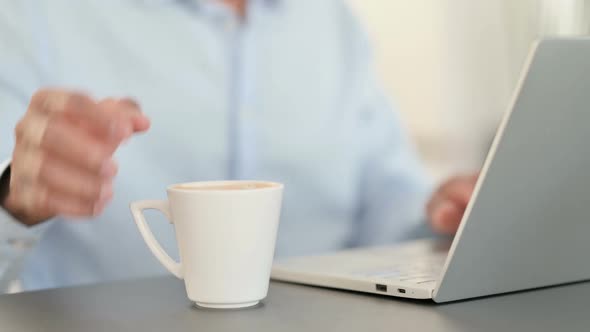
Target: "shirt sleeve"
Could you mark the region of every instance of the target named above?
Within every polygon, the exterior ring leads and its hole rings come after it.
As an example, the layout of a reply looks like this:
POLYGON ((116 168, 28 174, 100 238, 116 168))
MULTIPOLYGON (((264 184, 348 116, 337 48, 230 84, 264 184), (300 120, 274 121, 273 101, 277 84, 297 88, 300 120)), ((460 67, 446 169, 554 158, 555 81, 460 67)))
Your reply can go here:
MULTIPOLYGON (((27 227, 14 218, 12 215, 2 208, 0 208, 0 294, 8 289, 12 281, 17 280, 26 254, 33 248, 40 239, 43 234, 53 222, 49 221, 32 227, 27 227)), ((0 164, 0 177, 4 174, 10 165, 9 161, 0 164)))
MULTIPOLYGON (((0 59, 0 159, 9 157, 14 146, 14 128, 18 120, 26 111, 28 102, 33 92, 41 85, 43 74, 43 51, 35 29, 31 23, 33 19, 30 14, 34 3, 30 1, 10 1, 0 0, 0 59)), ((0 207, 0 293, 6 290, 9 284, 18 277, 25 256, 36 243, 52 222, 46 222, 34 227, 28 227, 20 223, 6 211, 0 207)), ((7 171, 10 161, 0 162, 0 175, 7 171)))
POLYGON ((425 222, 425 204, 432 190, 432 184, 419 158, 397 111, 392 105, 381 88, 375 71, 367 35, 351 12, 347 12, 344 16, 348 18, 348 35, 352 44, 349 70, 353 76, 351 80, 356 87, 350 90, 356 92, 355 102, 359 113, 362 144, 365 155, 361 175, 360 198, 356 228, 352 245, 363 246, 391 243, 431 234, 425 222))

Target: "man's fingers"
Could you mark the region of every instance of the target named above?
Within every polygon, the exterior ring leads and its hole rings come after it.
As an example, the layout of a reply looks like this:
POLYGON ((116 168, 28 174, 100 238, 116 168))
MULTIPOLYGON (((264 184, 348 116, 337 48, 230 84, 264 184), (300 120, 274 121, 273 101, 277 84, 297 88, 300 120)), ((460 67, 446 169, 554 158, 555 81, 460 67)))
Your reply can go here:
POLYGON ((47 113, 62 112, 68 100, 68 98, 71 93, 64 91, 53 89, 43 89, 38 91, 32 96, 29 108, 31 111, 39 113, 47 113))
POLYGON ((477 180, 478 174, 470 176, 465 176, 457 177, 443 184, 430 201, 427 206, 427 214, 435 231, 444 234, 453 234, 457 230, 466 208, 471 198, 477 180))
POLYGON ((11 180, 17 179, 16 184, 20 185, 25 182, 34 182, 36 181, 43 162, 39 148, 32 145, 25 145, 18 142, 13 153, 12 165, 11 167, 12 171, 11 180))
POLYGON ((21 209, 34 209, 45 204, 45 201, 47 194, 44 188, 36 188, 36 178, 27 173, 27 171, 22 171, 20 172, 14 172, 11 174, 10 187, 10 196, 21 209))
POLYGON ((450 235, 455 233, 459 225, 463 215, 464 211, 463 209, 458 207, 449 201, 443 201, 435 207, 433 209, 431 214, 430 214, 432 226, 437 233, 450 235))
POLYGON ((66 115, 70 116, 72 120, 90 129, 92 133, 102 139, 114 141, 121 140, 126 137, 128 124, 119 120, 115 115, 103 112, 99 106, 90 99, 78 96, 71 96, 65 110, 66 115))
POLYGON ((77 196, 67 195, 60 192, 50 192, 47 196, 46 203, 47 208, 56 215, 60 215, 68 217, 89 217, 99 215, 103 210, 105 206, 112 198, 112 193, 110 196, 106 196, 103 200, 97 203, 97 202, 85 200, 77 196))
POLYGON ((83 129, 78 127, 74 124, 61 118, 53 118, 55 119, 48 125, 40 147, 49 154, 78 166, 91 172, 98 174, 108 172, 112 166, 111 157, 115 150, 116 146, 109 146, 97 140, 93 137, 87 134, 83 129))
POLYGON ((58 159, 47 157, 44 161, 43 165, 40 170, 38 180, 40 184, 47 187, 51 192, 59 192, 63 194, 78 197, 91 203, 97 203, 106 197, 113 194, 112 181, 113 174, 107 177, 100 176, 79 168, 73 166, 58 159))
POLYGON ((67 195, 60 192, 51 191, 46 187, 37 183, 33 184, 27 184, 24 186, 17 186, 12 190, 10 198, 14 205, 18 206, 22 209, 30 209, 33 214, 37 211, 43 211, 51 215, 61 215, 75 217, 87 217, 94 216, 102 212, 107 202, 112 198, 112 194, 106 196, 103 200, 98 202, 86 200, 78 196, 72 195, 67 195))
POLYGON ((49 116, 41 112, 32 112, 19 121, 15 129, 15 135, 17 142, 25 144, 28 146, 39 146, 45 133, 49 120, 49 116))
POLYGON ((134 132, 143 132, 148 130, 150 126, 150 120, 141 111, 141 106, 134 100, 130 98, 123 98, 118 100, 119 103, 126 106, 127 109, 136 110, 132 117, 134 132))
POLYGON ((130 98, 123 98, 119 99, 109 98, 100 102, 99 106, 104 110, 102 111, 118 114, 120 121, 130 121, 131 128, 130 129, 131 133, 143 132, 149 129, 150 123, 149 119, 144 115, 139 104, 134 100, 130 98))
POLYGON ((91 128, 92 132, 103 138, 114 140, 119 140, 123 139, 125 134, 126 124, 121 124, 110 114, 101 111, 95 101, 87 95, 80 93, 47 89, 49 90, 41 90, 34 95, 29 108, 34 113, 44 114, 50 117, 58 115, 65 116, 75 123, 91 128))
POLYGON ((463 206, 467 206, 471 198, 474 188, 476 180, 471 177, 461 177, 456 179, 452 180, 443 186, 440 191, 440 194, 453 201, 457 204, 463 206))
POLYGON ((133 122, 133 129, 135 133, 144 132, 148 130, 150 128, 151 124, 150 120, 145 115, 141 114, 140 115, 134 116, 132 120, 133 122))

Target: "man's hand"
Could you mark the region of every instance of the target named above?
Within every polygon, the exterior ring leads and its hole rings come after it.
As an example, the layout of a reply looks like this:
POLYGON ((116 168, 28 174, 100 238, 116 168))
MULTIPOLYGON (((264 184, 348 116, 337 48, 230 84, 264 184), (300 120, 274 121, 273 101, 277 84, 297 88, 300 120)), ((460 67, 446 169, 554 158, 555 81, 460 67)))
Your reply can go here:
POLYGON ((444 183, 434 194, 427 206, 427 213, 432 227, 437 233, 447 235, 453 235, 457 230, 472 194, 479 175, 478 173, 472 175, 455 177, 444 183))
POLYGON ((135 133, 145 131, 149 128, 149 120, 141 113, 137 104, 130 100, 119 100, 109 99, 98 103, 86 95, 56 90, 43 90, 35 94, 24 117, 20 121, 15 129, 16 140, 11 167, 11 174, 9 191, 4 202, 0 202, 4 208, 25 224, 34 225, 57 215, 76 217, 88 217, 100 214, 113 195, 112 181, 117 172, 117 166, 111 157, 121 143, 135 133))

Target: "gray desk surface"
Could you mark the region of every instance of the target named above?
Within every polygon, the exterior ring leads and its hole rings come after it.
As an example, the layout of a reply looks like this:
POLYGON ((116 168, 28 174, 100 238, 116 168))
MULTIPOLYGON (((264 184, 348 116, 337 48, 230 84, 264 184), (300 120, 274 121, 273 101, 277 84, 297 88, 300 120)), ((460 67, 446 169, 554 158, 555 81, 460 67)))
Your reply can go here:
POLYGON ((269 295, 261 307, 234 311, 218 311, 193 308, 186 297, 182 282, 172 278, 164 277, 27 293, 0 296, 0 331, 49 331, 53 332, 88 331, 338 331, 546 331, 590 331, 590 307, 587 301, 590 296, 590 283, 584 283, 441 305, 426 301, 411 301, 272 282, 269 295))

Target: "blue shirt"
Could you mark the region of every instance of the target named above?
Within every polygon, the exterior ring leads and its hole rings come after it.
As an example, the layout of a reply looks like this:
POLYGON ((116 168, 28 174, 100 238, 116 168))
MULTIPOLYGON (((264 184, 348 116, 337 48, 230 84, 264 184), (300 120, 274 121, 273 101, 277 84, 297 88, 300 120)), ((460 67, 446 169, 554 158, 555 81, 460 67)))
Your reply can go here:
MULTIPOLYGON (((13 127, 26 110, 31 95, 40 87, 61 87, 85 91, 97 98, 113 96, 133 96, 153 122, 149 133, 134 138, 116 153, 121 168, 115 184, 115 199, 101 216, 92 220, 72 221, 58 218, 39 227, 25 228, 3 213, 0 219, 0 271, 5 281, 19 275, 27 290, 166 273, 143 243, 127 207, 131 200, 165 198, 165 187, 172 183, 218 179, 263 179, 286 183, 285 196, 276 252, 277 256, 310 254, 354 246, 390 243, 404 239, 411 228, 421 222, 424 201, 429 188, 399 120, 377 84, 370 57, 366 37, 350 10, 339 0, 301 0, 249 1, 247 19, 243 22, 225 7, 215 1, 145 0, 0 0, 0 155, 9 158, 13 147, 13 127)), ((147 214, 157 236, 174 257, 176 250, 173 228, 156 214, 147 214)))

